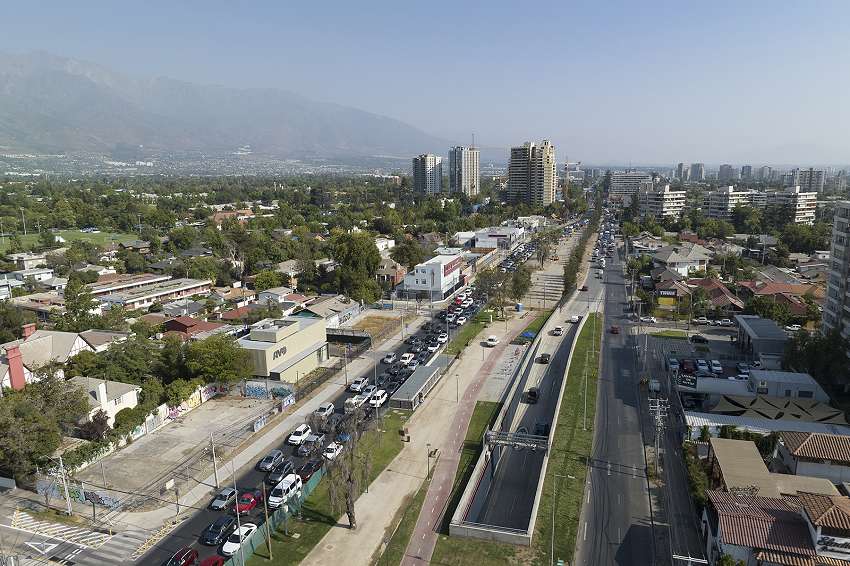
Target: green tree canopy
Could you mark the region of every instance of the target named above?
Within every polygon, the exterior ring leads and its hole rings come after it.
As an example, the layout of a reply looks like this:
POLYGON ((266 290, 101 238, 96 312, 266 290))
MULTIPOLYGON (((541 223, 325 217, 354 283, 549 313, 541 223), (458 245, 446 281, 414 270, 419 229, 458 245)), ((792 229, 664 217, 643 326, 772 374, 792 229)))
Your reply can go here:
POLYGON ((205 339, 192 342, 187 348, 185 354, 185 362, 191 376, 206 383, 233 383, 250 377, 252 368, 248 352, 237 345, 233 338, 227 335, 219 334, 205 339))

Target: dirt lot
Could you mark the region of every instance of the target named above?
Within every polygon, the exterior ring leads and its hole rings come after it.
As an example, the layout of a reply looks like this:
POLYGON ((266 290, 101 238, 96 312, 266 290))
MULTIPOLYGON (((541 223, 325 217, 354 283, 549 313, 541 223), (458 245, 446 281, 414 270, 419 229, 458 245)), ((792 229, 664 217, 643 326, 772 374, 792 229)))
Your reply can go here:
MULTIPOLYGON (((367 332, 372 336, 374 345, 372 347, 377 346, 400 330, 402 312, 393 310, 381 311, 375 310, 363 315, 351 328, 367 332)), ((405 322, 410 325, 417 317, 412 313, 405 313, 405 322)))

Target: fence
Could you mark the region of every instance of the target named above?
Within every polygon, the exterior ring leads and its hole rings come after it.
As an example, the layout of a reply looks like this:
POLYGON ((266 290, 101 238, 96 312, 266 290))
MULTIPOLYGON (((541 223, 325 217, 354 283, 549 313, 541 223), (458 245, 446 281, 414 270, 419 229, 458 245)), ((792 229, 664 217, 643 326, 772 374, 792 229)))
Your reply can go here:
MULTIPOLYGON (((300 494, 294 501, 290 501, 285 505, 278 509, 269 516, 269 531, 276 531, 278 527, 290 520, 294 516, 298 516, 305 501, 318 485, 325 473, 324 465, 304 485, 300 494)), ((244 566, 243 555, 245 561, 251 558, 256 550, 260 548, 266 548, 266 537, 265 516, 260 516, 256 523, 259 527, 250 538, 242 542, 242 549, 224 563, 224 566, 244 566)))

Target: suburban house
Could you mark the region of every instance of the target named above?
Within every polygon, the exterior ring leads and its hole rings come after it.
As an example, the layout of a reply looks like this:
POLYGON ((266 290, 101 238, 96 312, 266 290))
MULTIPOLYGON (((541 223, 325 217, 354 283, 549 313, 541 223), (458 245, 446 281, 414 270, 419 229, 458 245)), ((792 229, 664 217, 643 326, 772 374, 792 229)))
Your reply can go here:
POLYGON ((330 296, 320 296, 304 306, 302 311, 297 314, 307 316, 313 316, 324 319, 326 329, 338 328, 350 322, 360 314, 362 310, 362 306, 359 302, 354 301, 343 295, 332 295, 330 296))
POLYGON ((136 252, 142 255, 150 254, 151 248, 150 242, 142 240, 131 240, 131 241, 119 243, 119 248, 123 250, 136 252))
POLYGON ((187 316, 202 314, 206 311, 206 303, 202 301, 199 301, 187 298, 183 298, 162 305, 162 313, 170 317, 187 316))
POLYGON ((99 411, 103 411, 108 418, 108 423, 110 427, 114 426, 115 417, 122 409, 132 409, 138 405, 138 397, 141 390, 141 386, 91 377, 77 376, 70 380, 84 390, 89 403, 90 410, 85 420, 90 421, 99 411))
POLYGON ((209 218, 213 225, 220 230, 222 224, 225 220, 232 219, 236 220, 239 224, 244 225, 246 224, 248 220, 254 217, 254 212, 250 209, 238 209, 240 210, 224 211, 219 211, 212 214, 209 218))
POLYGON ((666 245, 664 240, 661 236, 656 236, 646 231, 643 231, 635 237, 629 239, 629 251, 637 254, 654 252, 666 245))
POLYGON ((281 306, 286 300, 286 296, 294 292, 292 288, 282 286, 267 289, 257 293, 257 302, 260 304, 265 306, 269 304, 281 306))
POLYGON ((92 264, 85 264, 77 268, 73 269, 78 272, 91 272, 95 273, 98 277, 117 273, 115 268, 92 264))
POLYGON ((289 279, 288 283, 292 288, 297 288, 298 280, 298 275, 300 275, 301 271, 298 260, 292 259, 278 263, 274 270, 279 273, 286 275, 289 279))
POLYGON ((14 262, 19 270, 24 270, 33 269, 41 265, 46 265, 46 254, 42 253, 23 252, 8 254, 6 256, 9 261, 14 262))
POLYGON ((688 279, 687 285, 693 288, 699 287, 705 290, 708 296, 708 300, 711 308, 726 313, 743 310, 744 306, 744 301, 739 298, 733 293, 719 280, 715 278, 704 278, 700 279, 688 279))
POLYGON ((821 433, 810 433, 786 431, 778 432, 779 438, 776 448, 776 456, 786 469, 795 474, 823 478, 837 484, 850 482, 850 436, 821 433))
POLYGON ((847 549, 850 544, 850 498, 836 495, 830 496, 808 493, 802 493, 797 496, 802 509, 801 514, 808 528, 812 542, 816 549, 817 555, 812 563, 819 566, 847 565, 850 561, 850 554, 847 549))
POLYGON ((16 279, 22 282, 31 281, 40 282, 54 277, 54 271, 50 268, 31 268, 11 272, 11 275, 16 279))
POLYGON ((376 278, 379 283, 384 283, 393 288, 402 282, 407 272, 407 268, 389 257, 382 258, 376 273, 376 278))
POLYGON ((699 270, 705 270, 708 264, 711 255, 710 251, 698 244, 692 244, 685 243, 673 246, 666 246, 658 249, 652 256, 653 262, 657 267, 663 267, 676 272, 683 276, 688 276, 691 272, 699 270))
POLYGON ((178 316, 178 317, 164 321, 165 335, 173 335, 179 337, 182 341, 193 340, 200 340, 217 334, 226 333, 232 333, 238 329, 238 327, 219 322, 206 321, 186 316, 178 316))
POLYGON ((112 344, 126 341, 131 334, 128 332, 123 332, 117 331, 91 329, 78 333, 94 352, 102 352, 108 349, 112 344))
MULTIPOLYGON (((39 368, 51 362, 65 363, 73 356, 83 351, 93 351, 93 349, 79 333, 35 329, 35 324, 28 324, 23 326, 23 338, 0 345, 0 383, 4 387, 10 387, 14 389, 21 389, 27 384, 36 380, 35 375, 39 368)), ((64 376, 64 370, 58 367, 55 375, 64 376)))
POLYGON ((223 303, 237 307, 241 307, 256 301, 257 297, 256 291, 242 287, 217 287, 212 289, 212 296, 218 299, 223 303))

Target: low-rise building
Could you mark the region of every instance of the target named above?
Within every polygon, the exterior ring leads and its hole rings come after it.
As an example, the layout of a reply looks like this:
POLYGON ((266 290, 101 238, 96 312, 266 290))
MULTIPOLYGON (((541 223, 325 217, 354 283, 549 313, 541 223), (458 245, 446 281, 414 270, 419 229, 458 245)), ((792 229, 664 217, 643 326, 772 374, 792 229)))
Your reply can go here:
POLYGON ((762 318, 756 315, 735 315, 734 319, 738 331, 736 343, 737 347, 740 351, 757 359, 764 357, 781 357, 784 353, 788 337, 784 330, 773 320, 762 318))
POLYGON ((391 289, 403 281, 407 271, 406 267, 389 257, 383 257, 376 271, 376 278, 379 283, 385 284, 391 289))
POLYGON ((77 376, 70 379, 72 382, 80 387, 86 394, 90 409, 88 414, 82 421, 89 421, 100 411, 107 415, 109 427, 114 426, 115 417, 122 409, 131 409, 137 406, 139 400, 138 396, 141 391, 141 386, 91 377, 77 376))
POLYGON ((146 286, 167 281, 171 279, 170 275, 147 273, 141 273, 139 274, 107 274, 100 276, 96 282, 87 285, 88 289, 94 297, 135 289, 146 286))
POLYGON ((524 227, 508 226, 501 226, 497 227, 489 227, 476 231, 475 236, 475 247, 484 248, 512 249, 526 233, 524 227))
POLYGON ((429 260, 417 265, 409 272, 405 276, 403 283, 403 295, 410 298, 420 297, 435 301, 440 301, 447 297, 462 285, 461 273, 463 266, 463 259, 461 255, 438 255, 429 260))
POLYGON ((710 251, 700 245, 696 244, 683 243, 678 245, 666 246, 658 249, 653 255, 653 263, 657 266, 662 266, 683 276, 687 276, 694 271, 706 269, 711 256, 710 251))
POLYGON ((361 304, 343 295, 330 295, 318 297, 303 305, 302 310, 298 313, 299 315, 310 316, 321 318, 325 321, 325 328, 338 328, 352 323, 357 316, 359 316, 363 309, 361 304))
POLYGON ((182 341, 195 340, 201 340, 219 334, 233 334, 237 331, 239 327, 223 323, 202 320, 188 316, 180 316, 165 321, 164 326, 166 335, 173 335, 179 337, 182 341))
POLYGON ((850 482, 850 436, 824 433, 781 431, 778 435, 778 442, 776 448, 776 457, 790 473, 814 477, 823 478, 837 484, 850 482))
POLYGON ((12 272, 12 276, 20 281, 24 282, 29 281, 40 282, 54 277, 54 271, 50 268, 32 268, 30 269, 25 269, 12 272))
POLYGON ((293 293, 293 289, 288 287, 277 287, 266 289, 257 293, 257 302, 263 305, 273 304, 274 305, 282 305, 285 301, 287 295, 293 293))
POLYGON ((786 398, 807 399, 824 403, 829 403, 829 396, 811 375, 807 373, 759 369, 750 369, 749 380, 756 394, 780 398, 786 398))
POLYGON ((375 238, 375 243, 379 253, 384 251, 388 251, 395 247, 395 240, 387 237, 380 236, 375 238))
POLYGON ((151 305, 198 294, 203 296, 208 294, 212 284, 211 280, 184 278, 179 278, 143 286, 128 290, 102 295, 96 297, 105 307, 120 306, 128 310, 147 308, 151 305))
POLYGON ((18 269, 21 270, 33 269, 46 264, 46 253, 20 252, 22 253, 13 253, 6 256, 9 261, 14 262, 18 269))
MULTIPOLYGON (((35 324, 28 324, 23 326, 23 338, 0 345, 0 386, 21 389, 28 383, 36 382, 38 369, 52 362, 64 364, 72 357, 83 351, 94 351, 79 333, 36 329, 35 324)), ((64 377, 64 371, 61 366, 56 369, 56 376, 64 377)))
POLYGON ((247 335, 236 342, 250 354, 253 375, 294 383, 318 367, 328 359, 328 347, 324 319, 317 317, 286 317, 282 319, 266 319, 252 325, 247 335))
POLYGON ((95 273, 98 277, 108 275, 117 274, 116 268, 99 265, 91 264, 85 264, 81 266, 74 269, 74 271, 81 272, 91 272, 95 273))

